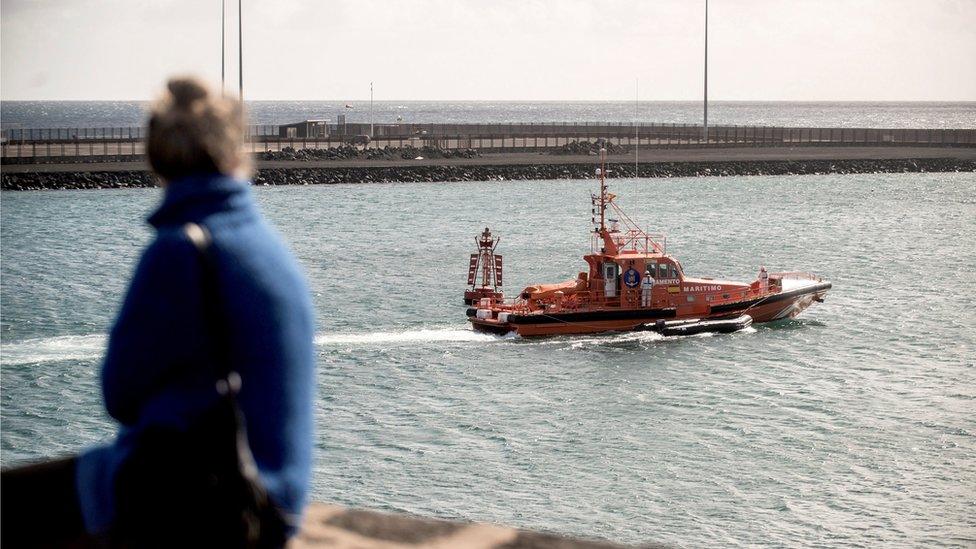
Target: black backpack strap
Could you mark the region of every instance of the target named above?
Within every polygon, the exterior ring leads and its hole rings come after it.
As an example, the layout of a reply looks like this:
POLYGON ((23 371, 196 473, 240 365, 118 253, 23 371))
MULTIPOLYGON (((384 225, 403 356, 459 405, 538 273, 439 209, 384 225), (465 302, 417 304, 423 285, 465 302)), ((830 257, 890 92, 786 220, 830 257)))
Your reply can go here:
POLYGON ((221 311, 221 304, 217 265, 214 255, 212 235, 206 227, 200 224, 189 222, 182 227, 184 233, 197 250, 202 274, 201 285, 204 323, 213 338, 212 348, 217 381, 217 390, 222 394, 236 394, 240 389, 241 380, 239 374, 233 370, 230 357, 231 343, 229 327, 221 311))

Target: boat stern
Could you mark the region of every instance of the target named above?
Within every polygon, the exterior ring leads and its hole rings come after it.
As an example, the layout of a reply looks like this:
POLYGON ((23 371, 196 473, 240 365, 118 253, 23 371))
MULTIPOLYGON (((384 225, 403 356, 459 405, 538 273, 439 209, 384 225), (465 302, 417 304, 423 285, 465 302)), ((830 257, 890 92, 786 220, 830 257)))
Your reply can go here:
POLYGON ((506 334, 515 330, 514 326, 509 323, 507 319, 508 313, 501 312, 497 312, 492 309, 481 309, 472 307, 467 309, 466 314, 469 321, 474 329, 479 331, 496 334, 506 334))

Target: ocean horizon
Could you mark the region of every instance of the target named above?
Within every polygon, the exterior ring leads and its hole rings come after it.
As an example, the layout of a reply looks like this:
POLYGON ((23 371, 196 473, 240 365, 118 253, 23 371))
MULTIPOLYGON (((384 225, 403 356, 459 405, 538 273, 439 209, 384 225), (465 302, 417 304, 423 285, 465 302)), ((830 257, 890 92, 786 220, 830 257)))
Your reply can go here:
MULTIPOLYGON (((392 100, 374 101, 371 113, 368 99, 311 101, 297 100, 276 101, 272 100, 246 101, 250 125, 277 125, 322 118, 334 121, 343 114, 348 122, 387 124, 392 123, 490 123, 599 122, 700 124, 702 120, 702 101, 606 101, 590 100, 568 101, 494 101, 486 100, 452 101, 392 100)), ((939 102, 819 101, 709 101, 709 123, 717 125, 752 125, 810 127, 926 128, 976 128, 976 101, 939 102)), ((31 101, 0 101, 0 128, 5 129, 38 128, 80 128, 140 126, 144 124, 149 101, 93 101, 87 100, 31 101)))

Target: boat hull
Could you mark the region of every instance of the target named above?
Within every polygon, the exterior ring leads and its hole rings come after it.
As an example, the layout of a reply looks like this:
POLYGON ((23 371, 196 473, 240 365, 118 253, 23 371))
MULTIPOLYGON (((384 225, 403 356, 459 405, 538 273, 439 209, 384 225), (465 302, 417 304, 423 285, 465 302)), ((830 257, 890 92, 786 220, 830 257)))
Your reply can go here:
POLYGON ((588 311, 577 311, 518 314, 509 314, 503 323, 495 315, 491 318, 479 318, 474 309, 468 309, 469 320, 475 329, 493 333, 515 332, 524 337, 559 335, 586 334, 613 331, 631 331, 643 325, 661 320, 713 319, 735 317, 748 313, 755 324, 795 317, 815 302, 822 301, 831 286, 831 282, 817 282, 783 292, 741 301, 713 306, 708 313, 692 313, 682 314, 674 308, 640 309, 608 309, 588 311))

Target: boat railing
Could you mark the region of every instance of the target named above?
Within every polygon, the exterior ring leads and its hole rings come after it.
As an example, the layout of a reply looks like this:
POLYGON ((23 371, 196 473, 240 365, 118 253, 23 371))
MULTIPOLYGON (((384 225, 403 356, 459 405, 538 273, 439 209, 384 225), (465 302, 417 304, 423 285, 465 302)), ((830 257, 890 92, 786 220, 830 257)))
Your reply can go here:
POLYGON ((548 297, 544 300, 535 302, 534 307, 530 305, 529 301, 517 298, 511 306, 514 312, 529 312, 533 310, 537 310, 540 305, 545 311, 556 312, 574 311, 583 309, 626 308, 640 306, 640 293, 632 291, 622 292, 614 296, 608 296, 602 291, 584 290, 567 294, 561 298, 548 297))
POLYGON ((706 303, 711 304, 735 301, 745 299, 755 294, 757 288, 747 287, 742 288, 726 288, 719 290, 706 292, 695 294, 696 299, 702 300, 706 303))
POLYGON ((816 275, 807 272, 795 271, 788 272, 783 272, 771 273, 771 276, 776 276, 783 279, 796 280, 808 280, 817 282, 821 282, 822 278, 816 275))
MULTIPOLYGON (((666 236, 662 233, 647 233, 640 229, 630 229, 626 231, 611 231, 611 237, 620 253, 633 252, 647 254, 655 253, 666 254, 666 236)), ((591 252, 595 253, 598 250, 604 247, 603 241, 599 233, 594 232, 591 241, 591 252)))

